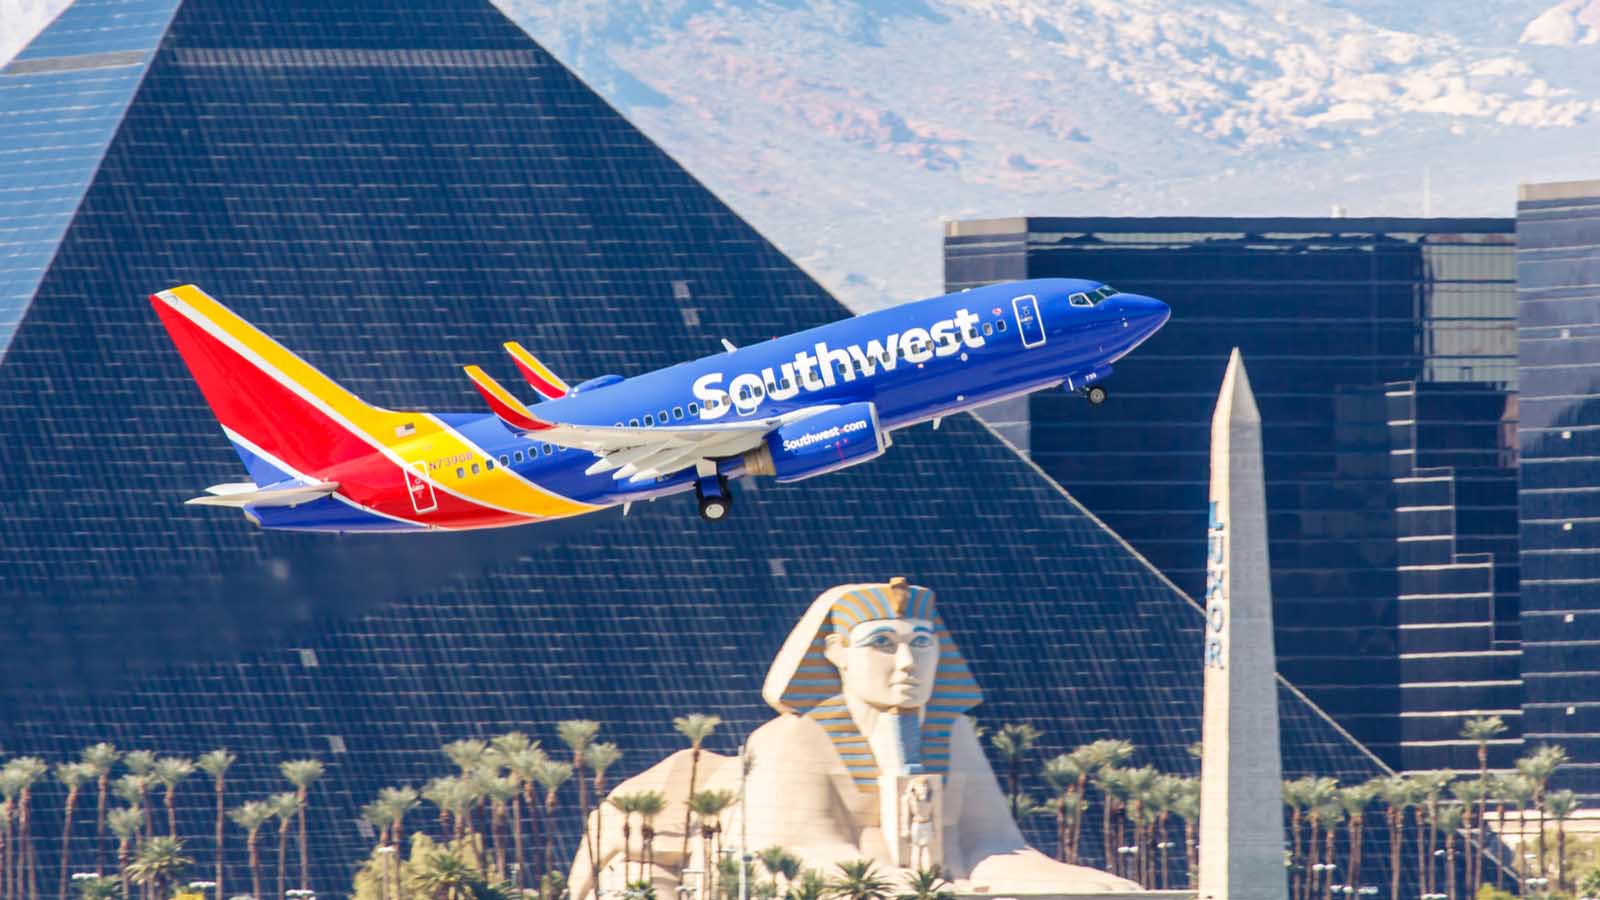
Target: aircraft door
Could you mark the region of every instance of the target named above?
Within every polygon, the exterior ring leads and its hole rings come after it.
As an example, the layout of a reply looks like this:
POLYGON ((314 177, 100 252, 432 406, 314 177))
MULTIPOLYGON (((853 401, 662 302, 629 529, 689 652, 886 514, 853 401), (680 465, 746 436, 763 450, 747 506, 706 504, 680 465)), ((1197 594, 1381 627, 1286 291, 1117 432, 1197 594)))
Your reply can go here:
POLYGON ((1037 300, 1034 295, 1025 295, 1012 300, 1014 315, 1023 346, 1028 349, 1045 344, 1046 336, 1037 300))
POLYGON ((437 503, 433 488, 426 476, 426 463, 417 461, 404 468, 408 493, 414 511, 419 514, 430 512, 437 508, 437 503))

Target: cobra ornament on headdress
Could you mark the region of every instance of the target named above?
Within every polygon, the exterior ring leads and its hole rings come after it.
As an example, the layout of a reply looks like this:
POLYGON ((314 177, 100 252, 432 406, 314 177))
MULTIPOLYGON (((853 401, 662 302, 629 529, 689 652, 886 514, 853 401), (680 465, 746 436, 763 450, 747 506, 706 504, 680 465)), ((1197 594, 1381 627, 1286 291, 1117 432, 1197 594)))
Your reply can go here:
POLYGON ((825 657, 826 638, 831 632, 845 637, 853 627, 864 622, 888 619, 919 619, 932 622, 941 652, 932 696, 923 711, 921 727, 921 763, 927 772, 944 772, 948 767, 950 734, 957 717, 984 699, 964 658, 938 612, 933 590, 896 578, 885 584, 853 584, 834 587, 818 597, 786 640, 768 673, 762 697, 779 712, 806 715, 824 727, 859 788, 875 792, 879 771, 865 737, 857 729, 842 698, 843 685, 836 667, 825 657))

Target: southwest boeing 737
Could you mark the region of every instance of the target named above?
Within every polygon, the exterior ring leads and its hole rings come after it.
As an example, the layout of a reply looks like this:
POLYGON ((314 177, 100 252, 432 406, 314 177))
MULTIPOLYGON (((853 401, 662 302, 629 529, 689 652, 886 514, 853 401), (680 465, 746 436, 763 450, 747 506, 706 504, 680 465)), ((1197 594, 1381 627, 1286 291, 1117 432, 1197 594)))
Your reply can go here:
POLYGON ((890 448, 892 431, 1060 384, 1100 405, 1113 364, 1161 328, 1171 314, 1165 303, 1088 280, 1044 279, 982 287, 865 314, 742 348, 724 341, 725 352, 628 378, 608 374, 570 387, 519 344, 506 344, 517 368, 542 401, 527 406, 476 366, 464 367, 491 413, 438 413, 388 410, 367 404, 191 284, 154 294, 152 303, 252 480, 213 486, 190 504, 236 507, 262 528, 330 532, 459 530, 508 526, 566 517, 693 490, 704 519, 722 519, 731 509, 730 479, 767 475, 782 483, 797 482, 874 459, 890 448))

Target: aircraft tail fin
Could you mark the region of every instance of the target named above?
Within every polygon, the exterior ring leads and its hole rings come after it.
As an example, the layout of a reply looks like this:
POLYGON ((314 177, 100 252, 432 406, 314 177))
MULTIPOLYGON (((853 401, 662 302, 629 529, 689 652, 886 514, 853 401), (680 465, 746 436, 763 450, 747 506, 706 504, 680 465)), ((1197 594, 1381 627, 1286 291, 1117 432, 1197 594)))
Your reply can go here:
POLYGON ((345 461, 373 453, 374 430, 393 430, 395 437, 404 437, 417 415, 385 410, 369 405, 192 284, 152 294, 151 303, 212 410, 256 485, 266 486, 287 481, 322 483, 315 473, 345 461))

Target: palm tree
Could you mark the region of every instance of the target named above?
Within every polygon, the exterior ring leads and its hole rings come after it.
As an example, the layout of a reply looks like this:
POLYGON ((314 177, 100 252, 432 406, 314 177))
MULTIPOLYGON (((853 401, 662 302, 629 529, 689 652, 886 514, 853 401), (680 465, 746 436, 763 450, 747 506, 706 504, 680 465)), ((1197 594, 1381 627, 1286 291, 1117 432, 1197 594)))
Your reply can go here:
POLYGON ((475 771, 483 767, 490 756, 490 746, 486 741, 475 739, 461 739, 442 745, 441 750, 458 768, 463 777, 469 776, 475 771))
POLYGON ((391 834, 391 840, 400 850, 404 849, 405 836, 404 827, 405 816, 420 805, 418 790, 409 786, 381 788, 376 801, 388 817, 391 834))
MULTIPOLYGON (((144 750, 135 750, 124 754, 123 762, 129 774, 144 779, 142 783, 145 793, 138 799, 138 805, 149 810, 148 792, 156 782, 153 772, 157 757, 154 751, 144 750)), ((144 821, 144 836, 148 837, 153 829, 153 816, 147 816, 144 821)))
POLYGON ((87 878, 75 879, 77 890, 77 900, 124 900, 122 887, 117 880, 98 876, 92 876, 87 878))
POLYGON ((534 772, 535 779, 545 791, 544 806, 546 827, 541 833, 543 873, 553 872, 553 843, 549 837, 559 796, 559 788, 573 777, 574 771, 571 765, 561 762, 547 761, 534 772))
POLYGON ((1133 825, 1133 837, 1131 845, 1135 851, 1130 854, 1134 879, 1149 887, 1144 869, 1147 868, 1146 833, 1150 824, 1147 815, 1151 792, 1158 774, 1151 765, 1123 770, 1123 788, 1126 793, 1126 804, 1129 818, 1133 825))
POLYGON ((1419 834, 1418 851, 1418 867, 1422 875, 1424 890, 1433 893, 1437 886, 1434 862, 1438 845, 1439 830, 1435 827, 1440 801, 1444 792, 1454 777, 1454 773, 1447 771, 1415 772, 1412 777, 1420 799, 1418 808, 1419 826, 1425 830, 1426 840, 1419 834))
POLYGON ((95 860, 95 875, 103 875, 105 849, 104 845, 107 826, 107 809, 111 770, 121 755, 112 744, 102 742, 87 747, 80 752, 80 762, 92 769, 97 785, 97 806, 95 860))
POLYGON ((1173 812, 1182 819, 1184 826, 1184 839, 1186 863, 1186 888, 1193 888, 1198 869, 1198 845, 1196 839, 1200 813, 1200 785, 1198 777, 1187 777, 1182 779, 1180 791, 1173 804, 1173 812))
POLYGON ((1058 755, 1047 761, 1042 771, 1043 778, 1055 794, 1055 798, 1049 804, 1056 813, 1057 825, 1057 858, 1068 863, 1076 863, 1075 848, 1071 842, 1072 835, 1083 810, 1083 784, 1090 770, 1080 753, 1058 755))
POLYGON ((586 746, 584 753, 584 762, 594 773, 594 789, 596 801, 594 813, 595 825, 591 840, 585 819, 586 841, 590 841, 589 845, 591 862, 594 869, 595 886, 598 892, 599 878, 598 846, 601 838, 605 791, 605 771, 620 758, 621 752, 614 743, 603 742, 586 746))
POLYGON ((950 883, 946 881, 940 869, 936 867, 921 869, 907 875, 907 891, 896 896, 896 900, 955 900, 955 894, 951 889, 950 883))
POLYGON ((504 832, 510 804, 520 793, 520 787, 513 778, 501 776, 486 778, 483 783, 485 794, 491 805, 491 838, 494 849, 496 872, 496 880, 503 882, 506 878, 506 856, 502 836, 504 832))
POLYGON ((1566 751, 1558 745, 1542 745, 1531 753, 1516 762, 1518 772, 1533 781, 1535 791, 1532 801, 1538 815, 1537 849, 1540 877, 1548 877, 1545 838, 1545 812, 1544 797, 1548 789, 1548 782, 1558 768, 1569 760, 1566 751))
MULTIPOLYGON (((33 843, 31 808, 32 791, 35 784, 48 775, 49 767, 44 761, 36 757, 26 756, 10 760, 4 767, 16 780, 19 787, 16 806, 17 824, 16 856, 19 875, 24 875, 27 894, 30 900, 38 900, 36 854, 33 843)), ((22 882, 14 882, 14 889, 20 894, 23 888, 22 882)))
POLYGON ((412 877, 412 886, 428 900, 488 900, 501 895, 489 886, 471 864, 455 853, 441 849, 429 853, 412 877))
POLYGON ((1291 841, 1289 861, 1290 877, 1290 900, 1300 900, 1302 883, 1308 873, 1305 862, 1302 843, 1302 823, 1308 804, 1306 779, 1283 780, 1282 787, 1282 795, 1284 804, 1290 811, 1290 831, 1291 841))
POLYGON ((1348 885, 1359 885, 1363 848, 1366 810, 1378 792, 1381 779, 1375 778, 1363 784, 1342 788, 1338 793, 1338 802, 1345 817, 1347 840, 1347 869, 1343 882, 1348 885))
POLYGON ((1116 858, 1114 854, 1116 845, 1111 838, 1111 825, 1116 799, 1107 789, 1114 780, 1107 776, 1134 754, 1134 746, 1126 740, 1112 739, 1102 739, 1094 742, 1083 749, 1090 771, 1090 780, 1102 793, 1102 841, 1105 870, 1115 871, 1116 858))
POLYGON ((793 883, 783 900, 824 900, 827 893, 827 881, 821 873, 814 869, 807 868, 801 874, 799 879, 793 883))
POLYGON ((1337 783, 1333 778, 1308 776, 1305 780, 1306 817, 1309 828, 1307 849, 1309 878, 1305 887, 1305 895, 1308 899, 1317 889, 1318 874, 1316 867, 1322 862, 1319 856, 1319 838, 1323 836, 1321 829, 1337 808, 1333 805, 1337 790, 1337 783))
POLYGON ((225 844, 224 821, 226 816, 225 799, 225 779, 227 770, 237 759, 236 755, 225 749, 219 748, 200 755, 198 765, 211 779, 215 802, 214 840, 215 844, 214 897, 219 898, 227 897, 224 886, 224 874, 225 844))
POLYGON ((709 790, 698 792, 690 797, 689 806, 698 819, 702 840, 702 900, 715 897, 714 888, 717 855, 714 850, 713 840, 720 832, 720 814, 733 802, 734 794, 731 790, 709 790))
POLYGON ((54 768, 56 780, 67 788, 67 795, 64 805, 62 834, 59 867, 58 898, 66 899, 70 869, 70 841, 76 804, 82 788, 96 777, 94 767, 81 763, 59 763, 54 768))
POLYGON ((4 767, 0 772, 0 899, 9 900, 14 897, 16 880, 14 872, 16 859, 19 852, 14 828, 17 800, 22 788, 22 776, 20 772, 4 767))
POLYGON ((840 873, 827 882, 825 895, 832 900, 890 900, 891 884, 876 871, 874 863, 869 860, 860 859, 836 864, 840 873))
POLYGON ((1037 728, 1028 723, 1009 723, 1003 725, 999 731, 991 736, 991 744, 1006 762, 1008 791, 1013 820, 1018 818, 1017 798, 1020 790, 1020 777, 1022 763, 1027 754, 1031 752, 1042 735, 1037 728))
POLYGON ((1447 900, 1456 900, 1455 837, 1464 825, 1464 811, 1462 806, 1455 804, 1447 804, 1435 808, 1431 815, 1433 829, 1444 836, 1445 842, 1444 854, 1447 900))
POLYGON ((1082 811, 1071 827, 1068 842, 1069 861, 1075 864, 1079 861, 1083 822, 1088 806, 1087 786, 1090 777, 1099 766, 1096 745, 1091 744, 1077 747, 1068 755, 1079 774, 1075 790, 1082 800, 1082 811))
MULTIPOLYGON (((547 756, 539 747, 537 742, 524 740, 523 746, 506 751, 502 749, 504 763, 511 776, 518 784, 520 795, 513 800, 512 812, 513 844, 518 876, 515 885, 520 888, 525 886, 529 863, 524 851, 523 834, 523 810, 526 805, 529 828, 536 836, 538 827, 537 800, 535 793, 535 773, 547 760, 547 756)), ((512 735, 522 737, 519 731, 495 739, 503 744, 508 743, 512 735)))
POLYGON ((324 764, 314 758, 283 761, 280 765, 280 771, 284 778, 294 785, 298 808, 298 843, 300 870, 300 890, 309 890, 309 864, 307 834, 307 811, 310 786, 325 773, 324 764))
POLYGON ((774 845, 757 852, 756 856, 773 881, 775 898, 787 895, 787 887, 800 871, 801 862, 799 858, 781 846, 774 845), (781 888, 779 879, 783 879, 781 888))
POLYGON ((596 849, 589 845, 587 825, 589 814, 588 784, 584 774, 585 764, 585 753, 600 729, 600 724, 592 720, 573 719, 557 722, 558 737, 572 753, 572 766, 579 794, 580 817, 584 825, 584 841, 592 859, 596 849))
POLYGON ((282 792, 271 796, 266 802, 272 815, 278 820, 278 833, 276 878, 278 900, 285 900, 287 891, 286 877, 289 830, 301 808, 295 792, 282 792))
POLYGON ((1486 780, 1475 778, 1451 783, 1450 790, 1452 797, 1462 805, 1463 819, 1463 849, 1465 853, 1465 892, 1468 897, 1475 897, 1474 884, 1478 879, 1478 868, 1488 847, 1481 842, 1485 823, 1475 818, 1478 811, 1483 808, 1488 786, 1486 780), (1474 839, 1479 851, 1473 852, 1474 839))
POLYGON ((111 811, 108 816, 108 825, 118 839, 117 857, 120 883, 124 897, 128 897, 128 868, 130 864, 132 847, 144 829, 145 811, 142 807, 129 807, 111 811))
POLYGON ((1415 795, 1414 786, 1404 774, 1398 774, 1378 779, 1378 795, 1385 804, 1385 818, 1389 855, 1390 888, 1389 897, 1397 899, 1400 895, 1401 862, 1404 840, 1404 826, 1405 812, 1414 802, 1415 795))
POLYGON ((1553 791, 1545 798, 1545 807, 1556 823, 1557 861, 1556 878, 1557 890, 1565 890, 1567 886, 1566 881, 1566 843, 1565 822, 1581 804, 1572 790, 1553 791))
POLYGON ((1506 803, 1515 803, 1518 815, 1518 845, 1515 859, 1517 870, 1524 879, 1530 875, 1529 867, 1523 854, 1526 848, 1525 826, 1528 809, 1537 793, 1537 784, 1530 778, 1519 773, 1505 776, 1501 779, 1500 784, 1503 798, 1501 814, 1501 833, 1504 834, 1504 807, 1506 803))
POLYGON ((1508 730, 1500 716, 1490 715, 1468 719, 1464 724, 1460 733, 1461 737, 1476 744, 1479 773, 1478 780, 1486 788, 1478 797, 1476 824, 1478 851, 1469 855, 1469 896, 1475 897, 1482 880, 1482 857, 1488 845, 1485 836, 1486 818, 1486 805, 1488 794, 1488 743, 1508 730))
MULTIPOLYGON (((691 766, 689 783, 686 796, 692 798, 697 791, 697 773, 703 744, 721 722, 720 716, 696 713, 673 718, 674 728, 690 742, 691 750, 691 766)), ((678 875, 680 881, 688 860, 688 844, 691 821, 690 805, 686 803, 678 875)))
POLYGON ((258 839, 260 829, 274 814, 268 803, 260 801, 249 801, 229 811, 228 815, 236 824, 247 832, 247 849, 252 881, 252 895, 255 900, 264 900, 261 883, 258 839))
POLYGON ((623 838, 624 852, 624 868, 623 875, 625 884, 632 883, 631 865, 632 857, 631 852, 632 816, 637 810, 638 793, 625 793, 612 795, 605 801, 620 813, 623 818, 621 830, 623 838))
POLYGON ((148 900, 166 900, 169 885, 175 884, 181 877, 185 869, 194 863, 192 859, 183 855, 183 843, 174 836, 153 837, 140 850, 135 860, 128 868, 128 876, 133 882, 146 888, 148 900))
MULTIPOLYGON (((653 845, 655 836, 654 821, 666 808, 666 795, 658 791, 644 791, 637 794, 636 809, 641 818, 641 878, 648 882, 653 879, 654 861, 653 845)), ((791 856, 794 862, 798 871, 799 859, 791 856)))
POLYGON ((185 757, 169 756, 157 760, 153 769, 153 773, 157 781, 164 785, 163 799, 169 827, 168 836, 176 838, 175 791, 178 785, 195 771, 195 763, 185 757))

